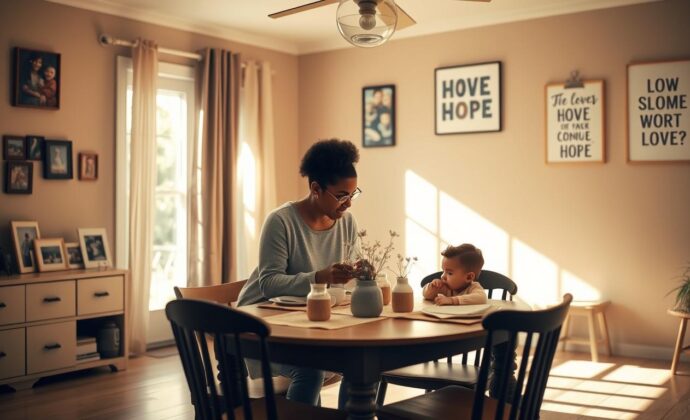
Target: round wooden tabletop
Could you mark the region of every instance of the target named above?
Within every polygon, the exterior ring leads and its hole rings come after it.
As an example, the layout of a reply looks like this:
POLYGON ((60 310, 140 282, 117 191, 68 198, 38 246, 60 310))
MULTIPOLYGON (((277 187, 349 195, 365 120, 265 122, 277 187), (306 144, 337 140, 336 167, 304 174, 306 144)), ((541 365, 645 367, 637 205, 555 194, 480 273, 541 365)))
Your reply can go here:
MULTIPOLYGON (((402 319, 394 318, 387 318, 382 320, 374 321, 349 327, 331 330, 316 328, 305 328, 275 325, 271 325, 271 335, 269 340, 276 342, 321 344, 319 345, 358 347, 391 345, 396 346, 411 344, 454 341, 484 335, 484 330, 480 322, 470 325, 463 325, 455 323, 402 319)), ((238 308, 247 313, 262 318, 284 313, 284 311, 260 308, 254 305, 238 308)), ((530 310, 529 306, 521 302, 502 302, 503 309, 511 309, 530 310)))

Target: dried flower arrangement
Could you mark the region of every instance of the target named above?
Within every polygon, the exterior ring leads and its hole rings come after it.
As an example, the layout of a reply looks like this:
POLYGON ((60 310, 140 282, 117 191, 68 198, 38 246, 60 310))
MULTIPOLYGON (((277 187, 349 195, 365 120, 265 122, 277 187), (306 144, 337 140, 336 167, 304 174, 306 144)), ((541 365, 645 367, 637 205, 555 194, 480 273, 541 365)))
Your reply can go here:
POLYGON ((412 267, 418 260, 417 256, 411 257, 404 257, 400 254, 397 254, 396 270, 390 270, 399 278, 407 278, 410 272, 412 267))
POLYGON ((384 246, 380 241, 369 242, 365 239, 367 235, 366 230, 362 230, 357 233, 359 244, 359 248, 354 244, 347 244, 348 250, 354 250, 353 254, 355 255, 357 260, 354 264, 353 276, 359 279, 373 280, 385 268, 394 248, 393 239, 399 236, 395 231, 390 230, 388 244, 384 246))

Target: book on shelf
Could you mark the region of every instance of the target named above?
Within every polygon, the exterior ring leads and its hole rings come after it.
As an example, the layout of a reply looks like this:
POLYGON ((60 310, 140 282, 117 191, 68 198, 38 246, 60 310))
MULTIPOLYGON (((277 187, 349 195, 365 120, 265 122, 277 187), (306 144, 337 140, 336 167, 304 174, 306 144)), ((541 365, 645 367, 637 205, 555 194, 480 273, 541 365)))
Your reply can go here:
POLYGON ((94 336, 90 336, 81 335, 77 336, 77 343, 78 345, 82 344, 91 343, 96 343, 96 337, 94 336))
POLYGON ((97 343, 95 342, 88 342, 86 343, 77 343, 76 353, 78 356, 80 355, 92 353, 97 352, 97 343))
POLYGON ((83 362, 96 360, 100 360, 101 358, 99 353, 97 352, 92 352, 94 353, 90 353, 79 355, 77 355, 77 362, 83 362))

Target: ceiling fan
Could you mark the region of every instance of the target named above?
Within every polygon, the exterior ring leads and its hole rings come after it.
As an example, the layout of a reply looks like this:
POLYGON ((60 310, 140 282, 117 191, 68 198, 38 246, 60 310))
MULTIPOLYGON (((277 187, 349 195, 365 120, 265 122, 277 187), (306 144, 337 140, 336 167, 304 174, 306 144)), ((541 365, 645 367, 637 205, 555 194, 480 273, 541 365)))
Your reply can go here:
MULTIPOLYGON (((330 4, 339 3, 336 15, 336 22, 340 33, 347 41, 356 46, 363 47, 374 47, 382 44, 388 40, 396 29, 400 30, 413 25, 416 21, 392 0, 319 0, 270 14, 269 17, 275 19, 307 11, 330 4)), ((459 0, 462 1, 489 2, 492 0, 459 0)))

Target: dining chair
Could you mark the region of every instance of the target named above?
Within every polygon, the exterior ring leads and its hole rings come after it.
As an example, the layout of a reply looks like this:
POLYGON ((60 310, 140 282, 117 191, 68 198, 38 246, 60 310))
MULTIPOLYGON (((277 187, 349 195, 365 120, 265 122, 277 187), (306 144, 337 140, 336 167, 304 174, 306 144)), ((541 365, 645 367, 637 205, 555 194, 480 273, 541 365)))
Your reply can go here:
MULTIPOLYGON (((503 310, 494 312, 486 316, 482 322, 487 334, 478 382, 475 391, 459 386, 449 386, 426 394, 381 407, 376 411, 379 420, 426 419, 507 419, 531 420, 539 418, 539 413, 563 322, 568 312, 573 297, 567 293, 560 304, 543 310, 531 311, 503 310), (516 346, 521 335, 525 338, 517 374, 517 379, 514 387, 510 386, 510 379, 514 380, 511 369, 506 369, 495 377, 498 393, 493 397, 486 396, 491 360, 490 356, 497 338, 504 340, 507 336, 509 346, 516 346)), ((512 356, 508 351, 505 362, 512 356)))
POLYGON ((217 303, 226 304, 232 303, 237 301, 240 291, 248 280, 241 280, 239 281, 208 286, 190 287, 174 287, 175 296, 179 299, 184 298, 198 299, 212 301, 217 303))
POLYGON ((270 334, 270 327, 260 319, 224 305, 207 301, 183 298, 171 301, 166 306, 166 315, 171 324, 185 374, 195 405, 196 418, 201 420, 226 418, 231 420, 236 419, 343 419, 347 417, 345 412, 313 406, 288 400, 274 394, 268 350, 267 339, 270 334), (244 346, 240 337, 244 339, 256 338, 260 351, 265 398, 249 399, 247 378, 244 374, 243 353, 244 346), (212 353, 222 372, 219 384, 215 381, 212 366, 212 353), (215 352, 210 352, 206 336, 212 336, 215 352), (231 353, 236 357, 226 357, 231 353))
MULTIPOLYGON (((470 352, 461 353, 461 364, 452 363, 453 355, 448 355, 445 363, 436 360, 385 372, 382 374, 377 393, 376 404, 381 407, 384 403, 388 383, 406 387, 424 389, 428 392, 450 385, 456 385, 471 388, 476 384, 478 375, 482 348, 474 350, 473 364, 468 364, 470 352)), ((490 270, 482 270, 477 280, 487 292, 490 300, 495 290, 501 291, 501 300, 513 300, 513 295, 517 294, 517 286, 511 279, 504 275, 490 270)), ((443 272, 436 272, 423 278, 421 282, 422 287, 433 280, 440 277, 443 272)))

